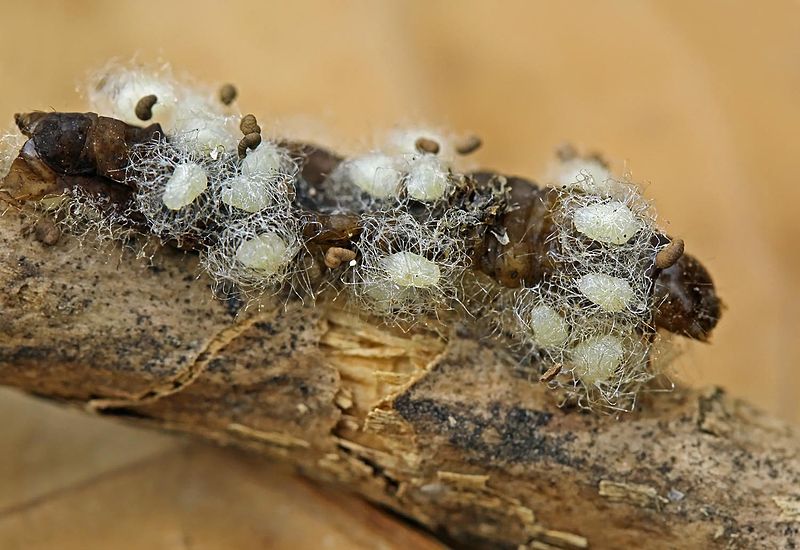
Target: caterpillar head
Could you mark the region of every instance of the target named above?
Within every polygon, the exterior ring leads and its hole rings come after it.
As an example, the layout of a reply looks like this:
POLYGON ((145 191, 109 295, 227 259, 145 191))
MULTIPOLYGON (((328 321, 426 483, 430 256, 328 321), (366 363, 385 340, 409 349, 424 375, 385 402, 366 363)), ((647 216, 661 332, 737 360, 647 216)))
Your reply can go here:
POLYGON ((722 303, 716 292, 711 276, 703 265, 691 255, 682 255, 675 264, 664 269, 659 273, 655 281, 654 299, 655 305, 654 323, 668 331, 706 342, 721 317, 722 303))

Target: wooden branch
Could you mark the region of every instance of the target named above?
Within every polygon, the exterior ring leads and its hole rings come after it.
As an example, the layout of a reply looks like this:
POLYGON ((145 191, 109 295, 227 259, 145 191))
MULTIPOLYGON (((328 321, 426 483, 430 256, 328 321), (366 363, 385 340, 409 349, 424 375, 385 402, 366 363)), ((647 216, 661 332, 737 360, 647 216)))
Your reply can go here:
POLYGON ((418 522, 454 543, 466 546, 550 548, 627 548, 791 547, 800 541, 800 442, 797 431, 716 390, 701 392, 683 389, 647 397, 635 412, 616 418, 559 409, 549 391, 517 369, 515 360, 495 341, 476 341, 465 327, 454 327, 445 338, 421 328, 407 334, 380 326, 375 320, 360 318, 336 301, 300 304, 275 297, 242 312, 238 303, 213 300, 206 280, 196 280, 196 257, 164 248, 149 267, 128 252, 95 250, 64 236, 57 240, 29 213, 9 209, 0 219, 0 383, 73 404, 99 414, 134 419, 154 427, 187 433, 288 461, 310 478, 337 483, 418 522))

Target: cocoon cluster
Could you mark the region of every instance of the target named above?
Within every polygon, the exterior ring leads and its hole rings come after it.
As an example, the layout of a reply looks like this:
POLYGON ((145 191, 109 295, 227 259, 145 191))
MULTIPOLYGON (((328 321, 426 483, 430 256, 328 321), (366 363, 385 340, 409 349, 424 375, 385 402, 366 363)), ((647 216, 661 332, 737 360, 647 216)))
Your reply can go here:
POLYGON ((352 281, 350 287, 357 302, 365 309, 395 321, 412 321, 423 315, 436 313, 453 307, 461 275, 468 265, 467 255, 463 243, 453 237, 442 225, 441 221, 431 220, 427 223, 421 222, 408 213, 400 211, 390 211, 368 217, 365 221, 362 234, 357 244, 360 259, 352 271, 352 281))
POLYGON ((372 202, 397 199, 406 196, 417 201, 428 203, 443 199, 450 183, 455 152, 449 141, 438 133, 425 130, 407 130, 390 134, 383 146, 377 150, 346 160, 331 176, 330 186, 337 187, 339 196, 351 196, 349 207, 360 202, 368 207, 372 202), (435 146, 435 152, 422 150, 417 146, 420 138, 435 146))
POLYGON ((543 283, 517 292, 515 310, 522 335, 545 365, 561 365, 560 374, 549 383, 565 390, 585 406, 616 409, 630 407, 638 387, 653 376, 649 363, 649 338, 651 334, 652 284, 649 273, 656 252, 655 223, 648 204, 633 185, 613 179, 606 166, 594 159, 571 159, 564 163, 551 212, 555 230, 550 237, 557 245, 551 255, 556 267, 543 283))
POLYGON ((175 241, 180 247, 185 241, 202 240, 209 228, 217 224, 223 226, 256 213, 290 209, 289 197, 297 169, 285 151, 270 143, 263 143, 240 162, 235 154, 225 153, 214 158, 196 150, 187 150, 166 140, 158 140, 138 146, 133 152, 127 176, 137 191, 135 198, 137 211, 144 215, 152 232, 166 241, 175 241))
MULTIPOLYGON (((201 265, 214 280, 217 293, 242 292, 246 295, 289 288, 300 294, 315 296, 319 288, 309 288, 312 268, 317 270, 313 280, 346 290, 356 307, 402 326, 461 307, 474 315, 503 318, 495 324, 512 328, 543 368, 556 373, 547 381, 587 408, 630 409, 638 389, 652 377, 652 268, 659 241, 651 209, 636 187, 615 178, 601 158, 566 154, 549 176, 553 189, 535 195, 542 228, 550 226, 543 280, 533 287, 514 290, 502 286, 483 265, 467 274, 472 253, 485 262, 479 251, 490 231, 505 246, 512 231, 502 231, 513 192, 501 177, 485 186, 458 174, 458 159, 478 146, 456 145, 447 135, 427 128, 391 132, 378 148, 342 161, 320 186, 304 180, 286 148, 261 139, 261 131, 251 115, 247 123, 210 91, 175 79, 167 67, 110 66, 95 77, 87 92, 94 111, 138 125, 160 122, 165 134, 133 148, 125 183, 135 191, 130 213, 120 212, 78 189, 55 199, 66 227, 119 240, 126 222, 142 223, 161 240, 201 251, 201 265), (318 207, 325 215, 346 212, 348 236, 312 241, 307 230, 324 217, 303 209, 318 207)), ((0 136, 0 177, 5 175, 23 139, 18 135, 0 136)))
POLYGON ((298 219, 291 207, 290 196, 297 168, 286 152, 272 143, 263 143, 240 162, 236 155, 225 153, 215 158, 175 146, 165 140, 143 145, 133 157, 128 176, 138 188, 136 196, 137 210, 144 214, 153 232, 165 240, 175 240, 179 245, 186 240, 204 241, 207 248, 200 261, 216 283, 216 290, 223 295, 234 288, 247 293, 259 293, 271 288, 276 289, 289 282, 293 273, 293 261, 303 246, 298 219))
POLYGON ((610 315, 597 315, 564 296, 563 289, 540 286, 518 291, 515 311, 526 341, 532 345, 535 359, 547 368, 553 365, 561 365, 560 374, 550 384, 565 391, 567 395, 574 398, 582 407, 601 409, 626 409, 631 406, 640 386, 653 376, 648 370, 650 344, 647 335, 642 333, 638 326, 616 319, 610 315))
MULTIPOLYGON (((298 219, 290 200, 299 169, 286 150, 265 140, 239 158, 238 145, 243 136, 239 126, 242 116, 229 105, 222 103, 215 90, 177 79, 167 65, 156 67, 112 63, 94 75, 86 91, 92 111, 140 126, 159 122, 165 134, 150 142, 137 145, 131 152, 126 179, 135 192, 132 212, 143 217, 149 231, 165 242, 195 247, 201 242, 205 250, 200 261, 216 283, 216 289, 226 291, 234 286, 247 294, 276 289, 291 281, 295 269, 294 261, 303 246, 298 219), (139 103, 150 96, 145 108, 139 103)), ((102 209, 91 196, 78 193, 63 198, 59 207, 63 224, 78 231, 84 231, 87 223, 79 224, 78 219, 93 220, 92 229, 107 234, 111 228, 123 227, 111 208, 102 209)))
POLYGON ((134 65, 123 65, 114 63, 97 72, 90 81, 87 90, 87 95, 91 108, 100 115, 113 117, 135 125, 159 123, 168 135, 172 136, 173 144, 189 151, 215 157, 225 151, 234 153, 239 139, 238 124, 240 116, 217 100, 213 91, 194 84, 180 82, 176 79, 167 65, 155 67, 134 65), (150 118, 143 120, 137 116, 137 103, 147 96, 155 96, 156 100, 152 106, 150 118))

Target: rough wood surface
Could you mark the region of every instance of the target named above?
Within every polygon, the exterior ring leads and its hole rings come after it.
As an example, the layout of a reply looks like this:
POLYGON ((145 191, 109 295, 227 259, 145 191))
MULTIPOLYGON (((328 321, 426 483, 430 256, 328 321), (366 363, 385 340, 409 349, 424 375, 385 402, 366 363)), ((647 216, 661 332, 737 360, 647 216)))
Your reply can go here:
POLYGON ((468 545, 550 548, 612 547, 687 548, 726 547, 789 547, 799 542, 800 444, 795 430, 717 392, 680 390, 643 401, 638 412, 618 419, 559 409, 545 389, 515 367, 515 361, 496 341, 477 341, 465 327, 454 327, 444 338, 423 328, 407 333, 387 329, 344 308, 339 302, 306 304, 267 299, 262 307, 240 312, 236 304, 214 301, 204 279, 196 280, 195 258, 164 249, 149 267, 124 251, 99 251, 64 237, 54 247, 40 242, 29 228, 34 218, 11 209, 0 220, 0 382, 107 415, 121 416, 160 428, 189 433, 285 460, 309 477, 342 485, 423 525, 452 542, 468 545))
POLYGON ((686 241, 689 250, 708 265, 728 309, 711 346, 694 346, 679 359, 683 378, 692 386, 715 383, 788 421, 800 422, 800 338, 800 247, 795 245, 800 226, 796 128, 800 127, 800 2, 775 0, 767 4, 713 0, 686 3, 669 0, 607 2, 507 0, 499 10, 496 3, 471 0, 377 2, 366 0, 297 2, 228 0, 224 10, 210 0, 201 0, 191 11, 181 2, 77 0, 70 2, 5 2, 2 18, 9 23, 0 35, 0 74, 5 85, 0 96, 1 129, 13 126, 12 113, 34 109, 85 110, 85 100, 74 90, 88 70, 99 68, 111 58, 170 61, 175 69, 210 84, 230 81, 239 88, 241 109, 257 114, 266 133, 317 142, 343 152, 362 151, 374 144, 372 138, 395 125, 430 125, 464 135, 477 131, 485 145, 473 155, 478 165, 538 179, 547 171, 555 147, 567 139, 584 149, 603 151, 619 173, 629 170, 656 203, 662 225, 686 241))

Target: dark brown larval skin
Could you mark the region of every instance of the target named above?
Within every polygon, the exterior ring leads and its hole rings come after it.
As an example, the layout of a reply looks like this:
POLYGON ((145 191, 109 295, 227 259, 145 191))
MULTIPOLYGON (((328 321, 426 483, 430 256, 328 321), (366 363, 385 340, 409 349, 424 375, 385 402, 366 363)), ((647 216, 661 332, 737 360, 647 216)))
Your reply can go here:
MULTIPOLYGON (((557 243, 549 238, 556 229, 550 215, 557 196, 552 188, 537 186, 534 182, 518 177, 504 177, 510 192, 508 210, 499 218, 496 230, 487 232, 475 254, 477 269, 496 279, 502 285, 509 288, 529 287, 542 282, 555 267, 552 259, 557 243)), ((681 253, 673 265, 660 270, 653 264, 650 275, 654 279, 653 298, 656 308, 653 322, 656 327, 700 341, 707 341, 720 318, 722 306, 709 273, 696 257, 681 253)), ((499 176, 486 172, 472 174, 478 182, 486 182, 499 176)), ((655 244, 664 245, 673 240, 665 235, 657 235, 655 244)))
MULTIPOLYGON (((129 213, 136 181, 126 177, 131 149, 138 144, 166 138, 158 123, 142 128, 93 113, 52 113, 34 112, 14 116, 20 130, 29 137, 3 183, 3 199, 16 203, 39 199, 75 188, 107 198, 110 208, 129 213)), ((486 190, 497 187, 502 198, 490 208, 483 225, 471 235, 473 268, 488 275, 507 288, 530 286, 540 283, 553 268, 551 248, 555 246, 553 221, 549 214, 556 194, 523 178, 503 176, 492 172, 477 172, 463 176, 455 201, 486 200, 486 190)), ((669 268, 651 270, 656 308, 653 321, 656 327, 701 341, 707 341, 721 314, 721 304, 708 271, 694 257, 684 254, 669 268)), ((284 142, 300 168, 301 183, 295 197, 304 227, 304 236, 313 248, 323 248, 330 245, 351 247, 361 231, 359 213, 327 213, 318 210, 315 195, 324 196, 324 180, 344 159, 324 149, 312 145, 284 142)), ((143 227, 135 212, 131 216, 131 226, 143 227)), ((664 244, 670 240, 666 235, 659 235, 664 244)))
POLYGON ((133 126, 112 118, 100 116, 94 113, 55 113, 33 112, 15 115, 15 120, 21 132, 33 140, 37 156, 58 174, 73 176, 101 176, 120 183, 125 183, 125 175, 131 149, 135 145, 159 138, 164 133, 159 124, 153 124, 143 128, 133 126))
POLYGON ((709 273, 697 259, 689 255, 683 255, 676 264, 660 272, 655 282, 654 296, 657 306, 654 320, 656 325, 669 331, 706 342, 720 317, 722 304, 715 291, 714 285, 709 273))
MULTIPOLYGON (((542 281, 555 267, 550 253, 556 242, 549 239, 554 229, 553 221, 548 213, 553 202, 554 195, 549 188, 541 188, 533 182, 522 178, 501 176, 508 191, 508 207, 499 218, 493 231, 489 231, 476 250, 475 257, 477 269, 494 278, 504 287, 515 288, 534 285, 542 281)), ((479 184, 483 184, 499 176, 485 172, 480 172, 472 175, 479 184)))

